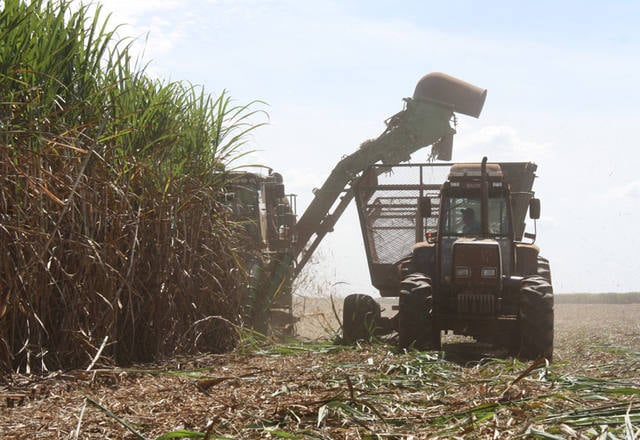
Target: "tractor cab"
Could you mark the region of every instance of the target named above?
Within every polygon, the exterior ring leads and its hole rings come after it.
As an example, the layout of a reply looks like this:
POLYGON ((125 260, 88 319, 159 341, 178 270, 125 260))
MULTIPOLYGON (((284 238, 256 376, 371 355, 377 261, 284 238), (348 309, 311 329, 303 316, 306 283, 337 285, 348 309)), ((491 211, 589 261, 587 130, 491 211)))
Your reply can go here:
POLYGON ((363 326, 357 322, 370 322, 383 329, 396 329, 400 348, 440 348, 442 330, 485 341, 526 358, 551 357, 553 349, 553 296, 548 260, 540 256, 534 234, 524 232, 527 210, 533 220, 539 217, 539 203, 532 190, 536 165, 529 162, 512 162, 490 163, 484 158, 481 163, 380 165, 370 168, 356 186, 356 199, 373 286, 379 289, 381 296, 398 297, 397 314, 388 325, 375 308, 368 307, 357 294, 345 299, 346 316, 371 316, 370 320, 345 319, 345 334, 352 337, 363 326))
POLYGON ((475 284, 485 286, 498 284, 503 274, 511 275, 513 234, 509 187, 504 183, 502 170, 499 164, 455 164, 451 167, 447 181, 442 186, 440 201, 441 206, 437 245, 437 257, 440 267, 438 280, 434 280, 444 286, 465 285, 471 281, 475 284))

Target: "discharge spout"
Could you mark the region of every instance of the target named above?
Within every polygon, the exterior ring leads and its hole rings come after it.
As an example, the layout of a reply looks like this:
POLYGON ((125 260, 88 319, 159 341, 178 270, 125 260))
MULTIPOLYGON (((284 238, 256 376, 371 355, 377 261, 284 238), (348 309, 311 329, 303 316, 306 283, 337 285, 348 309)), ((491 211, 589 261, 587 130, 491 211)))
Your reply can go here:
POLYGON ((486 98, 487 90, 440 72, 434 72, 423 76, 418 83, 415 89, 413 97, 414 100, 423 100, 434 101, 451 107, 453 111, 459 113, 478 118, 482 110, 486 98))

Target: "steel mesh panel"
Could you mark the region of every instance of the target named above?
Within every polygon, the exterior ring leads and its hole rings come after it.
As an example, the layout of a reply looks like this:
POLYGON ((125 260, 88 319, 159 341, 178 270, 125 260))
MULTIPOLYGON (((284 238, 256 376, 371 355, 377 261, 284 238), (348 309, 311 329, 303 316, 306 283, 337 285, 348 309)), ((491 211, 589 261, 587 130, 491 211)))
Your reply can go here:
POLYGON ((395 263, 409 254, 413 245, 418 241, 424 240, 425 234, 429 232, 436 232, 440 205, 439 192, 438 188, 442 180, 436 182, 425 182, 423 178, 424 173, 419 166, 401 168, 397 173, 395 168, 392 173, 378 175, 378 185, 360 188, 361 204, 360 208, 365 240, 369 251, 370 262, 388 264, 395 263), (431 201, 431 215, 424 223, 424 228, 417 238, 416 234, 416 221, 422 220, 417 216, 419 197, 429 197, 431 201))
POLYGON ((375 263, 384 263, 396 261, 403 257, 415 242, 415 224, 418 193, 407 195, 408 191, 376 191, 372 197, 372 202, 368 209, 368 229, 370 236, 369 240, 373 247, 372 255, 375 263))
MULTIPOLYGON (((421 192, 417 190, 380 190, 373 193, 371 201, 367 206, 367 235, 374 263, 394 263, 410 253, 411 248, 416 242, 416 223, 418 206, 417 202, 421 192)), ((439 204, 439 198, 437 193, 429 195, 432 201, 432 214, 437 216, 439 204)), ((426 223, 426 232, 436 232, 437 218, 429 217, 426 223)), ((428 195, 423 192, 423 196, 428 195)))

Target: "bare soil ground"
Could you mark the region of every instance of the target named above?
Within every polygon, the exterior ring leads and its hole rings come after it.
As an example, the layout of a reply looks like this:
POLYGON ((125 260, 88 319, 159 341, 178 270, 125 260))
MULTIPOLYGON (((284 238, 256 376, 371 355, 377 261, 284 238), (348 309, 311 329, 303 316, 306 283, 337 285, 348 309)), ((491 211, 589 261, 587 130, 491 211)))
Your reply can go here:
POLYGON ((297 325, 301 338, 315 342, 252 346, 253 340, 245 341, 244 349, 227 355, 206 354, 188 359, 175 359, 161 365, 126 368, 97 367, 91 371, 56 372, 45 378, 17 375, 0 378, 0 439, 50 438, 55 439, 254 438, 310 438, 331 439, 390 438, 640 438, 640 304, 612 305, 556 305, 555 361, 552 365, 524 363, 508 358, 494 358, 491 349, 451 338, 446 339, 443 353, 396 353, 393 347, 384 343, 344 348, 325 341, 339 330, 329 300, 307 298, 296 305, 303 318, 297 325))

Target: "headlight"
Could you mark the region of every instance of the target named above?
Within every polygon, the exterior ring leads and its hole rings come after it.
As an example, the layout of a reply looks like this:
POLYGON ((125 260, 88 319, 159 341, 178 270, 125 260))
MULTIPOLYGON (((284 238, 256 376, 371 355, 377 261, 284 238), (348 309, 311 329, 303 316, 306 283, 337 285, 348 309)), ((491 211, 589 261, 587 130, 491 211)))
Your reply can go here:
POLYGON ((494 267, 483 267, 481 270, 481 277, 484 278, 496 278, 497 276, 497 269, 494 267))
POLYGON ((456 266, 455 269, 455 277, 458 278, 469 278, 470 276, 470 271, 469 267, 463 266, 456 266))

